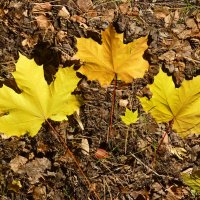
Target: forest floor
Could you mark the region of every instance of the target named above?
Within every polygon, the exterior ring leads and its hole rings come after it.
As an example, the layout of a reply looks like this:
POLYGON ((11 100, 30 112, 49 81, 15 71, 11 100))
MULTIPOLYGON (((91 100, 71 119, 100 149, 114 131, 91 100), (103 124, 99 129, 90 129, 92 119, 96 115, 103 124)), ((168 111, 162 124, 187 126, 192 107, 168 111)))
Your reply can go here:
POLYGON ((118 33, 124 33, 124 42, 128 43, 142 36, 149 35, 149 47, 144 56, 150 62, 150 68, 143 79, 135 80, 131 85, 124 85, 119 82, 117 87, 113 123, 112 137, 107 141, 107 136, 109 127, 113 85, 103 89, 97 81, 88 81, 83 77, 76 92, 83 97, 84 102, 79 114, 70 116, 68 122, 56 123, 52 122, 52 126, 60 133, 65 140, 68 147, 78 162, 78 166, 72 157, 67 154, 62 144, 57 141, 48 125, 44 124, 37 136, 33 137, 26 135, 22 137, 9 137, 0 136, 0 200, 62 200, 67 199, 84 200, 88 199, 117 200, 158 200, 162 199, 171 200, 191 200, 200 198, 197 194, 192 193, 190 187, 184 184, 180 174, 187 170, 192 172, 199 171, 200 161, 200 136, 195 134, 183 139, 173 132, 167 135, 158 151, 155 150, 159 145, 167 126, 166 124, 157 124, 153 118, 143 112, 136 95, 143 95, 150 96, 149 90, 145 87, 147 83, 152 83, 154 77, 161 67, 173 78, 176 87, 180 86, 182 81, 198 75, 200 71, 200 0, 188 0, 143 0, 139 1, 125 0, 55 0, 51 1, 37 0, 6 0, 0 3, 0 83, 7 85, 18 91, 11 73, 14 71, 19 52, 29 58, 34 58, 37 63, 44 66, 46 80, 50 83, 59 65, 68 66, 74 64, 79 67, 79 61, 72 59, 77 50, 76 45, 76 37, 90 37, 100 43, 101 39, 101 32, 107 28, 112 23, 118 33), (120 115, 124 115, 126 105, 130 109, 134 110, 138 108, 143 116, 135 125, 127 126, 121 121, 120 115), (175 154, 171 152, 169 147, 186 149, 186 154, 175 154), (89 153, 84 151, 89 148, 89 153))

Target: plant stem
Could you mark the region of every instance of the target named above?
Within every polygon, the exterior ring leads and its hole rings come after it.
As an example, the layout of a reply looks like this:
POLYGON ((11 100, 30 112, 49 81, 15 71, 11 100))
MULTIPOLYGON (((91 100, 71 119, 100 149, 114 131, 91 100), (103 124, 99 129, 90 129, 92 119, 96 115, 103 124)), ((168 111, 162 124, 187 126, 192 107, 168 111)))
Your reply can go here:
POLYGON ((109 140, 110 136, 112 136, 112 132, 113 120, 115 105, 116 94, 117 82, 117 74, 115 74, 114 81, 114 89, 112 95, 112 102, 110 116, 109 128, 107 136, 107 143, 109 140))
POLYGON ((160 149, 161 145, 162 145, 165 138, 168 133, 169 135, 172 131, 173 120, 172 120, 168 122, 168 126, 167 126, 165 131, 162 137, 156 150, 154 155, 153 162, 153 166, 155 166, 156 159, 157 153, 160 149))
POLYGON ((165 131, 161 139, 157 148, 155 152, 156 155, 157 153, 160 149, 161 145, 162 145, 165 138, 168 133, 166 132, 168 131, 165 131))
MULTIPOLYGON (((46 121, 51 129, 52 129, 54 137, 63 145, 66 151, 66 152, 65 156, 67 154, 72 158, 81 174, 83 177, 85 181, 89 187, 89 191, 91 190, 92 186, 92 185, 84 173, 80 166, 79 162, 75 157, 74 155, 70 150, 65 142, 63 138, 56 130, 47 119, 46 121)), ((92 191, 98 200, 100 200, 99 196, 94 189, 93 191, 92 189, 92 191)))
POLYGON ((168 127, 167 125, 166 130, 163 136, 162 137, 162 138, 156 150, 156 155, 159 150, 167 134, 170 134, 172 131, 173 120, 172 120, 168 122, 168 127))

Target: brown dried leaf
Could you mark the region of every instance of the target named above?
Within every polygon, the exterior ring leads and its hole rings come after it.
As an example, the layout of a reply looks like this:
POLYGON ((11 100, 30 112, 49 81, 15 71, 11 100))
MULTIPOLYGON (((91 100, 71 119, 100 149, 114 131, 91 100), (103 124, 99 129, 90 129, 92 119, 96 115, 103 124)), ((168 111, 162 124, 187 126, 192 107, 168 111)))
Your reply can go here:
POLYGON ((28 179, 30 180, 31 184, 34 184, 38 182, 40 177, 41 179, 43 176, 43 174, 46 169, 50 169, 51 165, 51 162, 46 158, 36 158, 36 159, 30 162, 26 163, 21 173, 23 174, 26 173, 29 177, 28 179))
POLYGON ((70 18, 70 14, 68 10, 67 11, 66 7, 63 6, 61 9, 60 11, 59 9, 58 16, 59 17, 63 17, 61 18, 69 19, 70 18))
POLYGON ((22 46, 28 46, 29 48, 33 48, 37 43, 39 38, 38 35, 34 35, 33 37, 29 36, 22 41, 22 46))
POLYGON ((128 10, 129 12, 130 3, 123 3, 119 5, 119 9, 122 14, 127 14, 128 10))
POLYGON ((35 17, 37 23, 39 27, 40 28, 46 30, 50 29, 53 33, 54 29, 54 28, 52 24, 48 18, 44 15, 40 15, 35 17))
POLYGON ((187 27, 183 24, 177 24, 175 28, 172 28, 173 33, 177 34, 181 34, 186 28, 187 27))
POLYGON ((66 36, 66 33, 63 31, 61 30, 57 32, 56 37, 56 38, 58 42, 62 42, 66 36))
POLYGON ((180 86, 183 81, 185 78, 185 76, 182 72, 178 71, 178 69, 176 67, 173 73, 174 82, 176 86, 180 86))
POLYGON ((44 2, 46 3, 35 3, 35 5, 33 7, 32 11, 33 13, 40 12, 50 11, 52 9, 52 5, 48 2, 44 2))
POLYGON ((176 63, 177 67, 178 68, 180 72, 184 72, 185 68, 185 63, 180 61, 176 63))
POLYGON ((191 37, 192 30, 190 29, 186 29, 183 31, 179 33, 181 34, 178 34, 178 38, 181 39, 185 39, 189 37, 191 37))
POLYGON ((17 173, 21 173, 22 170, 25 164, 27 163, 28 159, 22 156, 18 155, 13 159, 11 160, 9 164, 11 169, 15 172, 17 173))
POLYGON ((33 196, 34 200, 43 200, 47 199, 46 194, 46 187, 44 186, 37 186, 39 187, 35 187, 33 190, 33 196))
POLYGON ((81 146, 82 152, 84 155, 89 155, 89 144, 88 139, 84 138, 83 138, 81 142, 81 146))
POLYGON ((168 192, 166 198, 166 200, 178 200, 184 198, 184 194, 182 190, 184 189, 174 186, 172 186, 168 188, 167 191, 168 192))
POLYGON ((77 0, 77 4, 81 11, 86 12, 91 9, 93 8, 93 4, 91 0, 77 0))
POLYGON ((176 12, 173 12, 168 15, 164 18, 165 23, 165 27, 168 27, 173 24, 176 24, 180 17, 180 12, 177 10, 174 11, 176 12))
POLYGON ((105 159, 109 157, 109 153, 105 150, 100 148, 98 148, 95 154, 95 157, 99 159, 105 159))
POLYGON ((173 15, 173 23, 176 24, 180 18, 180 11, 179 10, 175 10, 175 11, 173 15))
POLYGON ((30 182, 33 184, 39 181, 39 178, 43 177, 43 174, 45 170, 50 168, 51 166, 51 162, 46 158, 36 158, 36 159, 29 162, 26 162, 29 160, 26 158, 18 155, 13 159, 11 160, 9 166, 10 164, 11 169, 15 172, 19 174, 27 174, 29 177, 30 182))
POLYGON ((166 52, 160 56, 159 57, 160 60, 164 60, 168 62, 173 61, 175 59, 176 53, 172 50, 170 50, 166 52))
POLYGON ((169 16, 169 7, 164 6, 162 7, 158 7, 154 8, 154 14, 157 19, 162 19, 166 17, 168 14, 169 16))
POLYGON ((176 58, 178 59, 182 59, 188 57, 190 58, 191 56, 192 49, 189 43, 189 42, 186 41, 182 42, 179 41, 179 43, 177 43, 174 45, 174 49, 176 49, 176 58))
POLYGON ((84 131, 84 127, 80 117, 79 109, 78 111, 76 111, 73 115, 76 120, 78 123, 82 131, 83 129, 84 131))
POLYGON ((188 18, 188 20, 187 18, 185 22, 187 26, 187 27, 192 29, 192 31, 199 31, 196 23, 194 19, 192 18, 188 18))
POLYGON ((108 9, 110 10, 106 10, 105 13, 105 14, 102 18, 102 20, 105 20, 109 22, 112 22, 114 18, 115 14, 114 15, 115 10, 113 9, 108 9))
POLYGON ((69 18, 74 22, 85 23, 86 23, 86 19, 82 17, 77 15, 74 15, 69 18))
POLYGON ((5 15, 6 14, 3 8, 0 8, 0 18, 3 18, 5 15))
POLYGON ((119 105, 122 107, 127 107, 128 103, 128 100, 126 99, 120 99, 119 101, 119 105))

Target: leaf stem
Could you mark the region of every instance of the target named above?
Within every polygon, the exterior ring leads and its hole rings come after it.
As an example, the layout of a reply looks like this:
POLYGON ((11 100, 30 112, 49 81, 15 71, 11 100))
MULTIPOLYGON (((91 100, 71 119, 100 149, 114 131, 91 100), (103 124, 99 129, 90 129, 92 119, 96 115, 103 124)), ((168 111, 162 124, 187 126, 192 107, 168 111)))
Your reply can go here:
POLYGON ((166 129, 162 137, 156 150, 154 155, 153 162, 153 166, 155 166, 156 158, 157 154, 160 149, 161 145, 162 145, 165 138, 168 133, 169 135, 172 131, 173 120, 172 120, 168 122, 166 129))
POLYGON ((112 136, 112 132, 113 120, 114 113, 115 103, 116 95, 117 81, 117 74, 115 74, 114 81, 114 89, 112 95, 112 102, 110 116, 109 128, 107 136, 107 143, 109 140, 110 136, 112 136))
MULTIPOLYGON (((84 173, 80 166, 79 162, 71 151, 68 147, 63 138, 59 133, 52 125, 47 119, 46 121, 47 123, 52 130, 54 136, 64 147, 66 151, 65 157, 67 154, 72 158, 81 174, 84 178, 85 181, 89 187, 89 189, 90 191, 92 187, 93 189, 92 185, 89 180, 84 173)), ((98 200, 100 200, 99 196, 95 190, 92 190, 92 191, 98 200)))
POLYGON ((172 131, 173 120, 172 120, 168 122, 168 127, 167 125, 166 130, 163 136, 162 137, 162 138, 156 150, 156 155, 159 150, 167 134, 170 134, 172 131))

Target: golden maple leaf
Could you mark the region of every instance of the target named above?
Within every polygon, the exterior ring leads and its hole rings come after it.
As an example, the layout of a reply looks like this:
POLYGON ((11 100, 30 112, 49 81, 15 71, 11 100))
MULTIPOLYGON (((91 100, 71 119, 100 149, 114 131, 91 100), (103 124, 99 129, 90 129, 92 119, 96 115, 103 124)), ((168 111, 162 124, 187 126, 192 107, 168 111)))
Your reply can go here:
POLYGON ((28 132, 32 136, 36 135, 41 127, 42 123, 46 121, 48 118, 57 121, 61 121, 67 119, 65 115, 70 115, 74 113, 80 106, 79 102, 75 96, 71 94, 76 87, 79 80, 76 76, 76 72, 71 68, 60 68, 56 74, 55 79, 49 86, 44 78, 44 72, 42 67, 37 66, 37 64, 32 60, 27 59, 24 55, 20 55, 19 59, 16 65, 16 70, 13 75, 18 86, 22 91, 21 94, 16 93, 15 91, 8 87, 4 85, 0 90, 0 132, 1 132, 9 136, 19 136, 24 134, 28 132))
POLYGON ((83 38, 77 38, 77 45, 78 51, 75 57, 77 57, 84 63, 79 70, 79 72, 86 76, 90 80, 99 80, 100 84, 104 86, 109 85, 114 78, 116 73, 120 79, 128 83, 132 82, 133 78, 142 78, 149 65, 147 61, 143 59, 144 51, 148 48, 147 41, 147 37, 142 37, 128 44, 123 44, 123 35, 116 32, 113 26, 109 26, 106 30, 102 32, 102 46, 90 38, 89 39, 83 38))
POLYGON ((150 89, 153 94, 152 98, 150 100, 145 97, 140 98, 141 103, 145 111, 150 113, 155 119, 158 123, 167 122, 173 120, 173 129, 177 131, 180 136, 185 137, 192 133, 200 133, 200 86, 199 88, 200 82, 200 76, 194 77, 191 81, 184 80, 180 88, 175 88, 174 84, 171 77, 167 76, 161 69, 159 73, 155 78, 154 83, 150 85, 150 89))

